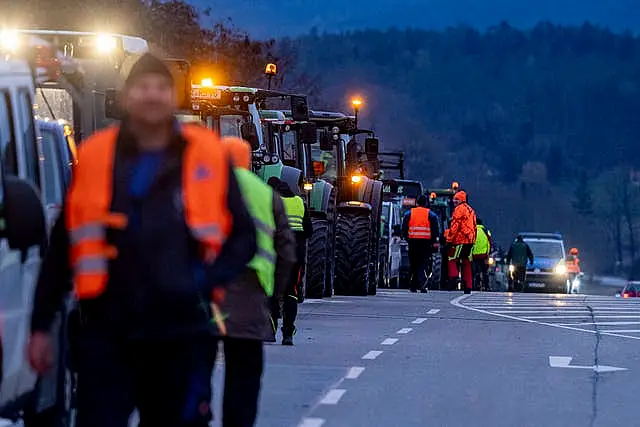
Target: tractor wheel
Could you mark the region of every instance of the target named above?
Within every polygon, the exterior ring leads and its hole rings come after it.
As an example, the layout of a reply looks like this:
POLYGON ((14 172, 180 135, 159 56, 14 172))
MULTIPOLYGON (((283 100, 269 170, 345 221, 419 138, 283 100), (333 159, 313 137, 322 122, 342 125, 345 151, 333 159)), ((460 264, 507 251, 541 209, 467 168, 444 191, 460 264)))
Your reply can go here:
POLYGON ((370 250, 372 220, 370 212, 361 211, 342 212, 338 216, 336 227, 335 256, 335 267, 334 290, 336 295, 345 295, 364 296, 368 295, 369 286, 370 250))
POLYGON ((313 234, 308 244, 307 284, 307 292, 306 297, 312 299, 320 299, 323 297, 326 278, 325 276, 327 271, 326 264, 328 262, 327 251, 327 244, 329 228, 329 224, 328 220, 320 218, 312 218, 313 234))
POLYGON ((442 256, 439 252, 435 252, 432 256, 432 272, 431 277, 429 281, 429 289, 433 290, 442 289, 441 282, 442 284, 442 256))

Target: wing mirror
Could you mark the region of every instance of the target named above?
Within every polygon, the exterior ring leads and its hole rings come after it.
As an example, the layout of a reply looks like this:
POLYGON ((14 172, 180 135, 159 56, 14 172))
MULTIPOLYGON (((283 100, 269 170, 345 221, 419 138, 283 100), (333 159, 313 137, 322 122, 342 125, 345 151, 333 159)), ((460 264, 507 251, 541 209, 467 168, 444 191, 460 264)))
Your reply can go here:
POLYGON ((30 183, 12 176, 6 176, 3 181, 4 205, 3 215, 4 221, 4 228, 0 227, 0 234, 7 238, 10 249, 21 251, 24 260, 28 251, 31 247, 38 246, 43 250, 47 239, 47 232, 45 214, 39 194, 35 187, 30 183))
POLYGON ((317 129, 315 123, 303 123, 298 131, 298 139, 301 144, 315 144, 317 140, 318 135, 317 134, 317 129))
POLYGON ((294 121, 301 122, 305 122, 309 121, 309 112, 306 97, 293 95, 290 97, 292 120, 294 121))
POLYGON ((248 142, 251 146, 253 151, 258 150, 260 146, 258 134, 256 126, 253 122, 246 122, 241 125, 241 135, 244 140, 248 142))
POLYGON ((367 157, 367 159, 372 160, 377 159, 379 152, 379 138, 375 138, 371 137, 373 138, 366 138, 365 141, 365 153, 367 157))
POLYGON ((332 135, 325 131, 321 133, 320 138, 320 149, 323 151, 332 151, 333 149, 334 144, 333 142, 332 135))

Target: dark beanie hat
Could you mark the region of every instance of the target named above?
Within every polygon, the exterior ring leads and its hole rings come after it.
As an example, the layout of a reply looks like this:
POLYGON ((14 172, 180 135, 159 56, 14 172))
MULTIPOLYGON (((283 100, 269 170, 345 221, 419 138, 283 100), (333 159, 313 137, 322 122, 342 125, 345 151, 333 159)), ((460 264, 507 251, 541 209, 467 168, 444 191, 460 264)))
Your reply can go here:
POLYGON ((167 77, 173 82, 173 76, 169 68, 162 60, 150 53, 144 53, 132 67, 130 72, 126 80, 126 85, 131 85, 136 80, 142 76, 148 74, 158 74, 167 77))

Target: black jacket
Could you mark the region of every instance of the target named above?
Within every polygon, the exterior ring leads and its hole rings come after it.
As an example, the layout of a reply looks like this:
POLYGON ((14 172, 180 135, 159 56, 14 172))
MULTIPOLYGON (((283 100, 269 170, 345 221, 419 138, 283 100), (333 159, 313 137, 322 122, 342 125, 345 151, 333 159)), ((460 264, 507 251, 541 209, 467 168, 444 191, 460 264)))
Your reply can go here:
MULTIPOLYGON (((118 139, 114 167, 114 184, 111 210, 138 218, 136 228, 132 224, 125 230, 107 230, 107 241, 118 249, 118 257, 109 263, 109 282, 104 294, 95 299, 80 302, 84 324, 107 329, 119 335, 135 337, 165 337, 212 328, 209 300, 214 285, 224 286, 240 274, 256 252, 256 234, 252 219, 245 205, 237 182, 233 173, 229 173, 228 206, 234 219, 231 233, 215 263, 207 266, 200 261, 198 244, 187 228, 181 203, 182 157, 186 141, 176 132, 152 183, 145 196, 140 199, 133 198, 129 190, 133 171, 138 155, 135 142, 123 123, 118 139)), ((70 291, 72 274, 69 259, 69 236, 65 224, 64 210, 52 230, 48 252, 43 262, 35 293, 31 325, 32 330, 44 331, 50 328, 55 314, 60 308, 65 295, 70 291)))
MULTIPOLYGON (((304 202, 303 230, 303 235, 306 240, 312 237, 313 231, 312 222, 310 216, 308 207, 306 202, 304 202)), ((281 197, 287 198, 296 196, 296 194, 292 191, 287 183, 281 180, 276 180, 274 179, 270 182, 274 182, 274 189, 279 193, 281 197)), ((298 231, 296 234, 300 234, 298 231)))

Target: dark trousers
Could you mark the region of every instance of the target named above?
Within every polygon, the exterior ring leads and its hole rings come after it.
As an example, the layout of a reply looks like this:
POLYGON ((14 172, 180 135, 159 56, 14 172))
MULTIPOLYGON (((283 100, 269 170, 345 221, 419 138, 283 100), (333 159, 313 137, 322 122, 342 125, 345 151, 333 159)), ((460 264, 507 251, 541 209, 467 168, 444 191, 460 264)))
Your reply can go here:
POLYGON ((275 329, 282 312, 282 331, 284 336, 292 336, 295 332, 295 322, 298 310, 298 301, 300 289, 303 280, 306 257, 306 239, 302 233, 296 231, 296 242, 297 262, 286 285, 286 289, 282 302, 277 298, 272 298, 272 312, 271 316, 275 329), (282 311, 280 305, 282 303, 282 311))
POLYGON ((474 290, 489 290, 489 273, 488 258, 474 258, 472 266, 473 270, 473 279, 474 283, 473 286, 474 290))
POLYGON ((256 421, 258 410, 259 398, 264 362, 262 341, 258 340, 227 338, 223 339, 225 359, 225 377, 222 422, 222 427, 253 427, 256 421))
POLYGON ((188 337, 169 340, 141 341, 127 341, 115 338, 103 330, 83 330, 77 349, 78 382, 76 427, 128 427, 129 416, 137 407, 140 417, 139 427, 207 427, 211 418, 211 381, 217 344, 211 335, 205 333, 188 337))
POLYGON ((408 239, 409 253, 409 258, 411 278, 411 282, 410 289, 414 291, 427 288, 427 276, 431 273, 432 265, 433 244, 431 240, 421 239, 408 239))
POLYGON ((512 274, 512 287, 514 291, 522 291, 526 282, 526 266, 514 265, 514 270, 512 274))

